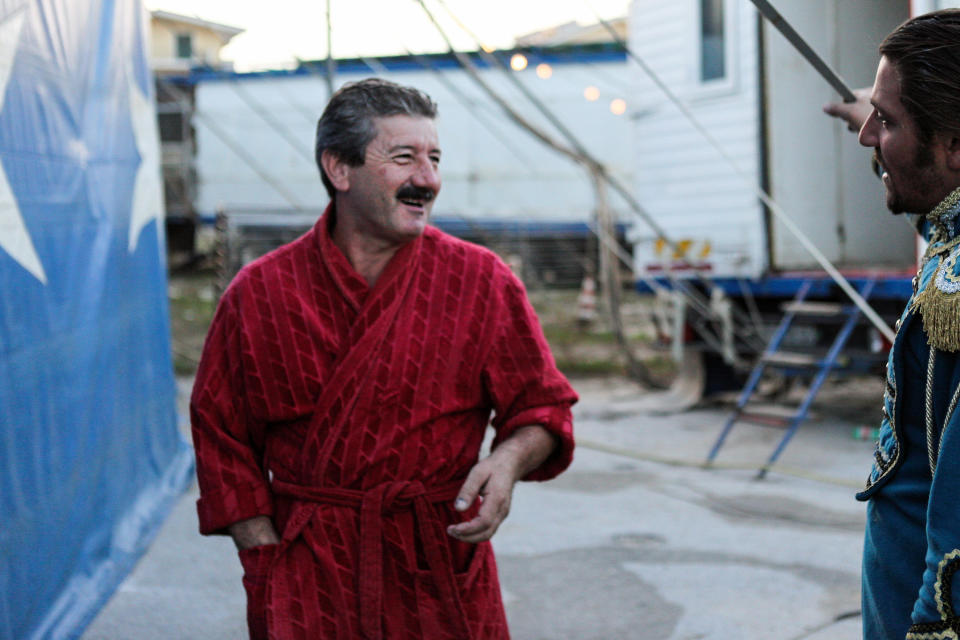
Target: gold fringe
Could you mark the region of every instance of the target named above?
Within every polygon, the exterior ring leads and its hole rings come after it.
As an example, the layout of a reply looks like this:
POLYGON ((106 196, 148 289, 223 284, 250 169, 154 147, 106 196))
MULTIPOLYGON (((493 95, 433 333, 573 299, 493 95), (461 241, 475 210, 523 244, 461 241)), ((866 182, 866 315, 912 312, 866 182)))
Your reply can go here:
MULTIPOLYGON (((918 310, 922 317, 924 331, 927 337, 927 341, 930 346, 940 350, 952 352, 960 351, 960 293, 951 294, 941 290, 936 285, 937 274, 935 273, 931 278, 924 290, 917 294, 912 305, 914 310, 918 310)), ((943 263, 937 266, 937 271, 943 268, 943 263)))
POLYGON ((953 352, 960 351, 960 292, 950 293, 939 288, 936 283, 940 272, 944 267, 952 251, 960 242, 960 237, 952 237, 957 221, 953 219, 943 220, 948 214, 956 214, 956 209, 960 203, 960 187, 949 194, 939 205, 926 215, 927 219, 935 228, 925 253, 925 261, 940 255, 940 262, 923 290, 916 295, 911 308, 921 314, 928 344, 936 349, 953 352))

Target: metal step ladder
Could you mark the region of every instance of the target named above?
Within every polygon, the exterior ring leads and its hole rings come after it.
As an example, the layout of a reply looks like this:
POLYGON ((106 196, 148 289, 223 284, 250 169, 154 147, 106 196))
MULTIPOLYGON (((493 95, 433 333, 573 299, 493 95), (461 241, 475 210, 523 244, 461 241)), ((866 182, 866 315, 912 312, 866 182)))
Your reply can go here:
MULTIPOLYGON (((785 313, 763 354, 759 358, 740 395, 736 407, 729 417, 703 465, 708 468, 713 462, 735 423, 742 418, 757 418, 762 416, 749 414, 745 410, 763 375, 768 368, 780 370, 786 376, 810 375, 815 372, 812 383, 799 407, 784 419, 778 421, 786 427, 785 434, 768 460, 758 471, 757 479, 763 479, 781 454, 807 415, 814 398, 831 372, 838 367, 842 351, 862 316, 860 309, 854 305, 824 302, 807 302, 806 299, 813 285, 811 280, 803 283, 792 301, 783 306, 785 313), (843 321, 825 356, 821 357, 809 354, 781 351, 780 346, 794 322, 799 316, 820 323, 843 321)), ((876 283, 875 279, 868 279, 859 288, 860 295, 868 299, 876 283)))

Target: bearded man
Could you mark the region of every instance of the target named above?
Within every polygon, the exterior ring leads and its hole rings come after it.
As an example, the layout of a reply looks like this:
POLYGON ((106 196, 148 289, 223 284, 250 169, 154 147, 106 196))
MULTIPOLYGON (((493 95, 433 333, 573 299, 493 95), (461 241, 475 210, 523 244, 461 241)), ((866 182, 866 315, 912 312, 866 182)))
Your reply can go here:
POLYGON ((889 35, 880 46, 881 58, 868 106, 829 104, 826 111, 860 128, 859 141, 874 150, 886 191, 886 205, 894 214, 909 213, 929 243, 913 285, 914 293, 897 325, 897 335, 888 360, 881 429, 873 467, 860 500, 868 500, 862 581, 864 638, 871 640, 957 638, 960 631, 960 589, 954 589, 954 579, 960 564, 960 400, 960 134, 960 10, 942 10, 910 19, 889 35))
POLYGON ((549 479, 570 465, 573 448, 571 411, 577 395, 557 369, 521 283, 494 253, 451 237, 426 224, 441 185, 435 103, 417 90, 374 79, 346 85, 334 95, 317 124, 316 161, 332 202, 309 233, 243 268, 222 297, 208 335, 190 404, 201 496, 198 503, 201 534, 231 534, 243 565, 251 638, 505 639, 509 638, 490 539, 507 514, 515 481, 549 479), (491 412, 496 433, 489 456, 477 461, 491 412))

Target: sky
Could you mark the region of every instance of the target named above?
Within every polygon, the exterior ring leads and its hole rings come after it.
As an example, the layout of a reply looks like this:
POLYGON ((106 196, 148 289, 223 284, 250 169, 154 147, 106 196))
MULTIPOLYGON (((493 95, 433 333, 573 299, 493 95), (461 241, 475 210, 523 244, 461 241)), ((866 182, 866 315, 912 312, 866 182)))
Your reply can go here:
MULTIPOLYGON (((327 56, 326 0, 274 0, 255 2, 238 2, 234 0, 145 0, 146 7, 188 15, 245 29, 222 50, 222 58, 233 61, 238 71, 289 66, 297 59, 321 59, 327 56)), ((424 0, 459 50, 476 50, 476 42, 456 21, 466 25, 483 44, 499 48, 511 46, 516 36, 568 22, 595 23, 597 15, 605 19, 627 15, 629 0, 424 0)), ((447 47, 417 0, 330 0, 333 53, 335 57, 354 57, 442 51, 447 47)))

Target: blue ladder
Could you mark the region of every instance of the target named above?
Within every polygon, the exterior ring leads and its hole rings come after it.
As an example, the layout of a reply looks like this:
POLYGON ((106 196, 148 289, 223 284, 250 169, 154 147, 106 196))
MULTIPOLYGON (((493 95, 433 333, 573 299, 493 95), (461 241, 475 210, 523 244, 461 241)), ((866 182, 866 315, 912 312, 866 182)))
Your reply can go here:
MULTIPOLYGON (((841 305, 829 303, 805 302, 813 283, 808 280, 801 286, 792 302, 786 305, 786 312, 766 348, 753 369, 740 395, 736 407, 729 417, 703 465, 708 468, 713 462, 735 423, 740 419, 764 372, 768 367, 782 370, 787 375, 796 375, 804 371, 817 370, 816 374, 801 404, 786 423, 787 429, 783 437, 769 459, 758 471, 757 479, 763 479, 791 440, 799 426, 806 418, 809 409, 815 397, 830 373, 837 367, 839 357, 861 317, 861 310, 854 305, 841 305), (796 316, 801 314, 816 316, 830 316, 841 315, 846 317, 825 356, 821 358, 801 353, 793 353, 778 351, 796 316)), ((860 295, 865 299, 869 297, 876 283, 875 279, 867 279, 859 290, 860 295)))

